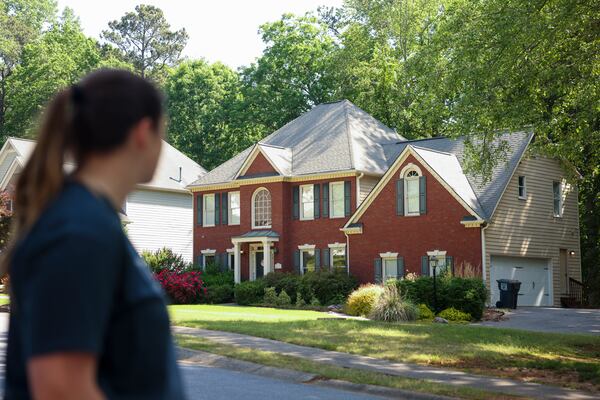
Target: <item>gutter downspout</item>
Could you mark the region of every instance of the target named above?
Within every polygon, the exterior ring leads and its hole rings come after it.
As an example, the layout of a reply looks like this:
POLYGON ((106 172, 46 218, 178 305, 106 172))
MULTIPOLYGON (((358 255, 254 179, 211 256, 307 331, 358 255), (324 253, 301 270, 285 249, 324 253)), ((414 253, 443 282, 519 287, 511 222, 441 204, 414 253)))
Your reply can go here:
MULTIPOLYGON (((486 245, 485 236, 485 230, 490 226, 486 223, 484 223, 484 224, 481 228, 481 234, 482 268, 482 277, 484 285, 485 286, 487 287, 487 278, 486 271, 487 267, 486 263, 487 259, 486 245)), ((491 282, 490 284, 490 289, 491 287, 491 282)), ((491 294, 491 289, 490 292, 491 294)))
POLYGON ((346 255, 347 271, 347 275, 350 276, 350 255, 349 240, 349 236, 345 231, 344 233, 346 237, 346 255))

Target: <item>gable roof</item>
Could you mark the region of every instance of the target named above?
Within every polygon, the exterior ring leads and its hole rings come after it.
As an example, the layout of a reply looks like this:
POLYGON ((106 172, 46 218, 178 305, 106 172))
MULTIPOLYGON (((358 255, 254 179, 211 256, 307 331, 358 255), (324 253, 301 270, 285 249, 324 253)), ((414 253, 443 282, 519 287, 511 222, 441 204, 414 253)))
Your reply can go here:
POLYGON ((195 186, 223 183, 236 179, 241 171, 246 165, 246 160, 254 156, 255 148, 259 148, 276 169, 286 176, 293 176, 352 170, 378 175, 384 175, 388 164, 383 144, 396 142, 405 139, 394 131, 349 101, 343 100, 337 102, 320 104, 293 120, 262 140, 256 145, 245 150, 214 169, 190 185, 195 186))
MULTIPOLYGON (((200 176, 206 173, 205 169, 165 141, 164 140, 154 178, 150 182, 138 185, 141 188, 187 192, 186 185, 195 180, 200 176)), ((7 147, 12 147, 17 155, 16 159, 23 168, 35 148, 36 142, 32 140, 10 137, 2 148, 2 153, 9 151, 7 147)), ((71 166, 71 162, 65 164, 71 166)))

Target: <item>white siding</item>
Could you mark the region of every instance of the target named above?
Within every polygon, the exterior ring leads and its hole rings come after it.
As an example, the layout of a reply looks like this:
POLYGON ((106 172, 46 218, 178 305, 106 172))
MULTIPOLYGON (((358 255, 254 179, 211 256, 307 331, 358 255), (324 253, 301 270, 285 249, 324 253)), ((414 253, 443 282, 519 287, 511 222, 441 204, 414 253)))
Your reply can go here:
POLYGON ((0 182, 4 181, 6 175, 9 169, 13 162, 16 158, 16 154, 14 151, 10 151, 4 158, 0 163, 0 182))
POLYGON ((139 252, 146 250, 153 251, 165 247, 172 249, 175 253, 180 254, 188 261, 192 262, 193 239, 193 203, 191 194, 179 193, 151 190, 136 190, 129 195, 125 211, 130 222, 127 226, 128 237, 139 252))
POLYGON ((360 180, 359 194, 358 205, 360 205, 371 191, 376 185, 379 181, 381 177, 374 176, 364 175, 360 180))
POLYGON ((485 230, 487 275, 488 285, 490 281, 489 267, 492 255, 498 255, 547 259, 552 273, 553 304, 559 306, 562 293, 560 289, 559 262, 560 249, 574 251, 574 255, 567 255, 568 276, 581 281, 581 270, 578 207, 578 194, 576 185, 565 180, 566 175, 558 161, 542 157, 523 159, 517 168, 497 208, 489 227, 485 230), (553 181, 561 181, 563 185, 563 216, 558 218, 553 216, 553 181), (518 198, 518 179, 520 175, 526 176, 526 185, 527 197, 524 201, 518 198))

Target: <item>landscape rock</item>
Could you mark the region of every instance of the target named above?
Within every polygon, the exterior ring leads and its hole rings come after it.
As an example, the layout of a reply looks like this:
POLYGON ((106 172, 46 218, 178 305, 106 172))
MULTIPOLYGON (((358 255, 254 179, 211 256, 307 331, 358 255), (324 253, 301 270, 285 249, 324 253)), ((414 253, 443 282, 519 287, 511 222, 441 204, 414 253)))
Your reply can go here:
POLYGON ((435 323, 447 324, 449 323, 448 320, 445 319, 440 317, 435 317, 433 321, 435 323))

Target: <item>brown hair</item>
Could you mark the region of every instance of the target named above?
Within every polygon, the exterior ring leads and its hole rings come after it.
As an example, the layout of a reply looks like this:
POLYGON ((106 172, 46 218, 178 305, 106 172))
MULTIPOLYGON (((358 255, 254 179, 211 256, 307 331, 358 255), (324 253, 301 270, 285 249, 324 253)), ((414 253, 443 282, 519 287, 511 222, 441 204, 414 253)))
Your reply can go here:
POLYGON ((132 127, 142 119, 149 117, 157 126, 163 114, 161 93, 150 82, 128 71, 111 69, 100 69, 86 76, 81 82, 59 92, 51 101, 45 110, 44 117, 38 133, 37 145, 18 179, 15 192, 11 242, 7 248, 1 266, 1 275, 7 272, 14 244, 25 235, 34 224, 48 205, 58 194, 62 188, 65 180, 64 164, 67 157, 71 157, 79 169, 90 154, 110 152, 124 143, 132 127))

